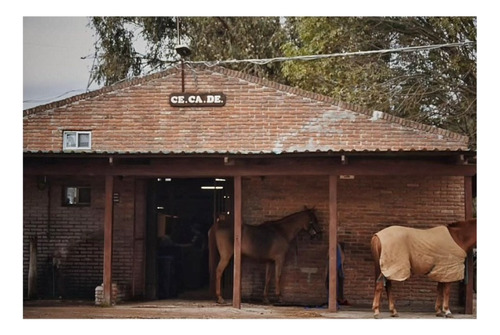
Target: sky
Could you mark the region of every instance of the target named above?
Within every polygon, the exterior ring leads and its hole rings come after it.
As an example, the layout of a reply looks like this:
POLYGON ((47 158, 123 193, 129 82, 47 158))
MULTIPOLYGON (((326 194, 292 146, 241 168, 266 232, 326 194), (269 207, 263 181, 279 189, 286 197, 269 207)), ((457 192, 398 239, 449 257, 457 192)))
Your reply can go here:
MULTIPOLYGON (((94 52, 94 33, 88 25, 89 21, 88 17, 23 17, 23 109, 30 108, 56 100, 60 100, 76 94, 84 93, 87 89, 94 52)), ((99 87, 95 84, 89 87, 91 90, 99 87)))

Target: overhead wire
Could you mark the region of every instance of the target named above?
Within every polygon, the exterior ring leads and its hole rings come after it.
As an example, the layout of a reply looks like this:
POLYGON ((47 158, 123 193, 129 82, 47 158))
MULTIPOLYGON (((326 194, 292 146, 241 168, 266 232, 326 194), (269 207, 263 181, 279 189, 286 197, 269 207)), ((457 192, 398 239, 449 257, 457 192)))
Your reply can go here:
POLYGON ((23 103, 30 103, 47 102, 60 98, 71 93, 79 93, 86 92, 86 90, 84 89, 74 89, 65 92, 56 96, 48 98, 33 99, 23 100, 23 103))
POLYGON ((263 65, 275 62, 292 61, 307 61, 314 60, 337 57, 341 57, 358 56, 375 54, 396 53, 429 50, 448 47, 459 47, 476 43, 472 41, 468 41, 466 42, 455 43, 437 44, 433 45, 417 46, 396 48, 364 51, 345 52, 329 54, 311 55, 306 55, 286 57, 279 57, 260 59, 246 59, 238 60, 234 59, 230 60, 214 61, 185 61, 191 64, 202 64, 210 67, 227 64, 250 63, 258 65, 263 65))
MULTIPOLYGON (((279 57, 259 59, 243 59, 239 60, 235 59, 214 61, 197 61, 183 60, 187 64, 194 65, 199 64, 211 67, 228 64, 249 63, 260 65, 264 65, 275 62, 294 61, 307 61, 324 59, 338 57, 344 57, 380 54, 410 52, 429 50, 441 48, 460 47, 474 44, 477 42, 471 41, 467 41, 465 42, 440 44, 417 46, 364 51, 346 52, 327 54, 311 55, 307 55, 284 57, 279 57)), ((55 97, 43 99, 32 99, 23 101, 24 103, 43 102, 53 100, 73 92, 76 92, 80 90, 70 90, 55 97)), ((174 61, 165 61, 163 62, 172 64, 177 63, 174 61)), ((90 83, 90 77, 86 91, 88 91, 90 83)), ((130 79, 126 77, 123 81, 130 79)), ((97 54, 93 57, 96 58, 97 54)))

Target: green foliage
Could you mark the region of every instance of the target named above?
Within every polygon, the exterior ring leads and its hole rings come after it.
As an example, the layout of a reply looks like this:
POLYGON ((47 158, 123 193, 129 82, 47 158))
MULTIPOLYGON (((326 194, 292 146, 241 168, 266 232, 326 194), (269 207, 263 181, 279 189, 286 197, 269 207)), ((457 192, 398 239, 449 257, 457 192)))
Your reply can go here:
MULTIPOLYGON (((213 61, 235 59, 256 59, 282 57, 280 46, 284 43, 286 36, 278 18, 274 17, 207 17, 197 18, 182 18, 181 21, 186 30, 186 36, 194 53, 190 60, 197 61, 213 61)), ((282 78, 279 64, 257 65, 249 63, 241 63, 229 66, 234 69, 278 81, 282 78)))
POLYGON ((98 38, 95 44, 97 61, 92 70, 92 79, 105 85, 109 85, 132 76, 142 75, 147 68, 152 69, 164 67, 165 59, 171 58, 174 52, 173 34, 175 33, 175 21, 170 17, 93 17, 91 21, 91 26, 96 32, 98 38), (144 54, 136 49, 141 46, 141 42, 147 42, 144 54))
MULTIPOLYGON (((381 87, 373 84, 385 82, 389 76, 387 56, 372 55, 364 56, 338 57, 306 62, 298 61, 286 62, 282 69, 284 74, 291 84, 345 101, 363 105, 370 104, 374 107, 383 110, 387 110, 388 102, 381 95, 381 87)), ((283 45, 284 55, 291 56, 342 53, 363 50, 385 49, 389 47, 389 42, 385 36, 376 37, 368 22, 354 18, 332 18, 317 17, 313 18, 303 18, 296 21, 295 28, 300 39, 300 44, 292 42, 283 45)))
MULTIPOLYGON (((383 111, 420 122, 438 126, 467 135, 471 140, 471 147, 475 149, 476 133, 476 49, 474 44, 470 46, 437 48, 428 51, 424 51, 331 58, 308 62, 293 61, 285 63, 282 68, 284 76, 292 85, 334 97, 344 101, 363 105, 369 108, 383 111)), ((289 56, 389 49, 416 46, 476 41, 476 19, 468 17, 399 17, 395 18, 385 17, 307 17, 293 20, 292 27, 295 37, 282 47, 285 55, 289 56)))
MULTIPOLYGON (((95 45, 97 54, 97 62, 92 71, 94 80, 107 85, 130 77, 165 68, 179 61, 179 57, 175 51, 175 46, 180 43, 187 43, 193 52, 188 60, 199 61, 214 61, 232 59, 277 57, 282 55, 280 48, 286 38, 278 17, 182 17, 178 18, 168 17, 95 17, 91 19, 91 25, 99 38, 95 45), (146 49, 142 53, 136 50, 142 46, 146 49)), ((283 79, 281 75, 280 64, 271 64, 264 66, 245 63, 232 66, 234 69, 275 80, 283 79)))

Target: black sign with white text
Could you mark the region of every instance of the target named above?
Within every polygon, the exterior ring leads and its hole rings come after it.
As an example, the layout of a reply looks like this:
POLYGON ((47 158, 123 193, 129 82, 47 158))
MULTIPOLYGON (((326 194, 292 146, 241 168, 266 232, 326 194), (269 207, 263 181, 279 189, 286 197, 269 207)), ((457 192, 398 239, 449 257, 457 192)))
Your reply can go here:
POLYGON ((169 101, 171 106, 178 107, 221 107, 225 105, 226 100, 226 96, 222 93, 172 93, 169 97, 169 101))

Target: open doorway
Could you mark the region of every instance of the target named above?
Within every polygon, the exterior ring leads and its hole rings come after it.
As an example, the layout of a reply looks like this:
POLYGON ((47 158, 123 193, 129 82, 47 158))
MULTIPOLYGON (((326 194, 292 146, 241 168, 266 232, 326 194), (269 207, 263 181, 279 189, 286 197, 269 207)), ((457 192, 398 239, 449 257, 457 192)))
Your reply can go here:
POLYGON ((166 299, 170 298, 191 299, 210 299, 210 294, 209 286, 210 282, 209 271, 208 231, 220 213, 231 213, 233 204, 233 180, 229 178, 161 178, 150 179, 148 191, 148 205, 146 279, 149 298, 166 299))

